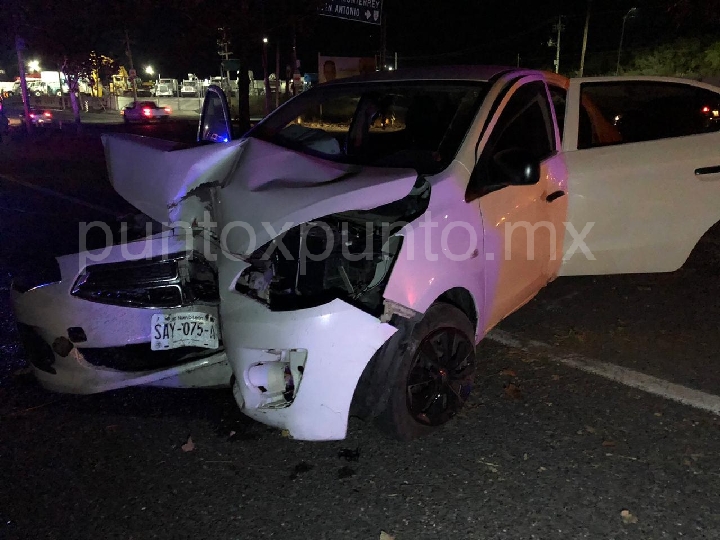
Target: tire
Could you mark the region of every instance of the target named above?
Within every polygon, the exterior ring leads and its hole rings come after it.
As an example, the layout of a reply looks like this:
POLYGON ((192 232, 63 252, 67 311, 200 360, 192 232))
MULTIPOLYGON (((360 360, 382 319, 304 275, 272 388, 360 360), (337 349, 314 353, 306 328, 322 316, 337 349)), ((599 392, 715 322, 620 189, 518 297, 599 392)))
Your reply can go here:
POLYGON ((387 435, 403 441, 408 441, 431 433, 449 421, 462 409, 473 387, 476 364, 475 339, 475 329, 469 318, 459 309, 446 303, 436 303, 429 308, 422 319, 412 328, 404 346, 388 348, 384 351, 399 351, 400 357, 388 359, 396 364, 396 369, 388 371, 391 375, 390 390, 386 405, 375 419, 378 428, 387 435))

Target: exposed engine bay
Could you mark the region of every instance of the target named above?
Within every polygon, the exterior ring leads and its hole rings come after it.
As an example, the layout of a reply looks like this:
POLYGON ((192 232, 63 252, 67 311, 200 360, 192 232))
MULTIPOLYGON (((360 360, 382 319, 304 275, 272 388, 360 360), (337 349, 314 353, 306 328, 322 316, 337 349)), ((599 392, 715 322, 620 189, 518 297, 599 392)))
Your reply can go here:
POLYGON ((266 304, 272 311, 286 311, 318 306, 336 299, 341 299, 373 315, 379 316, 383 310, 383 293, 404 238, 398 234, 404 226, 426 212, 430 198, 430 185, 423 177, 419 177, 412 191, 403 199, 369 210, 344 212, 330 215, 290 229, 252 253, 248 259, 251 265, 236 281, 236 290, 266 304))

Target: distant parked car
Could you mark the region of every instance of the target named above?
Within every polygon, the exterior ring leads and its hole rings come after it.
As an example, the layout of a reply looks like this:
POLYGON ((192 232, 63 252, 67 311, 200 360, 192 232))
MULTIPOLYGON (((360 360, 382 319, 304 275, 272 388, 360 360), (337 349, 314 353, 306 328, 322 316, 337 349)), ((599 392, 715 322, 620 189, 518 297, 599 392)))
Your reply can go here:
POLYGON ((159 107, 154 101, 137 101, 130 104, 121 110, 125 123, 136 122, 141 122, 164 121, 168 120, 172 111, 170 107, 159 107))
MULTIPOLYGON (((40 126, 44 127, 53 123, 53 115, 51 111, 47 110, 40 109, 34 108, 29 109, 29 118, 31 123, 36 126, 40 126)), ((25 121, 25 117, 24 113, 20 113, 20 117, 23 122, 25 121)))

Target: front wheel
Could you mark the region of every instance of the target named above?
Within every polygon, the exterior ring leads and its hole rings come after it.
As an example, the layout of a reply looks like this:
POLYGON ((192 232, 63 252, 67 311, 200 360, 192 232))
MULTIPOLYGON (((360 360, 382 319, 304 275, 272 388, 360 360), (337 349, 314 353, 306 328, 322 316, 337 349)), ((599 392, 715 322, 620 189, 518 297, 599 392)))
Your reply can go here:
POLYGON ((474 338, 475 330, 470 320, 460 309, 446 303, 436 303, 429 308, 421 321, 415 325, 399 358, 394 359, 398 364, 386 406, 376 419, 377 426, 386 434, 401 440, 409 440, 428 434, 449 421, 462 409, 473 387, 476 364, 476 358, 474 338))

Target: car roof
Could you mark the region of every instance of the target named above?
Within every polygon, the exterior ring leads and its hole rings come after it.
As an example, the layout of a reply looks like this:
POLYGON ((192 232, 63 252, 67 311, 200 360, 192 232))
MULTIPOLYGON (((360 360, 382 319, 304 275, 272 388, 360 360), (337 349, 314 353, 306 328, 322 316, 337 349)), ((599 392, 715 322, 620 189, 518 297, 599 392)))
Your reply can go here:
POLYGON ((446 66, 415 68, 403 68, 398 70, 377 72, 371 74, 335 80, 324 84, 331 85, 338 85, 357 82, 388 82, 430 80, 470 81, 486 82, 500 75, 517 71, 528 72, 528 70, 520 70, 514 67, 501 66, 469 65, 459 66, 446 66))

